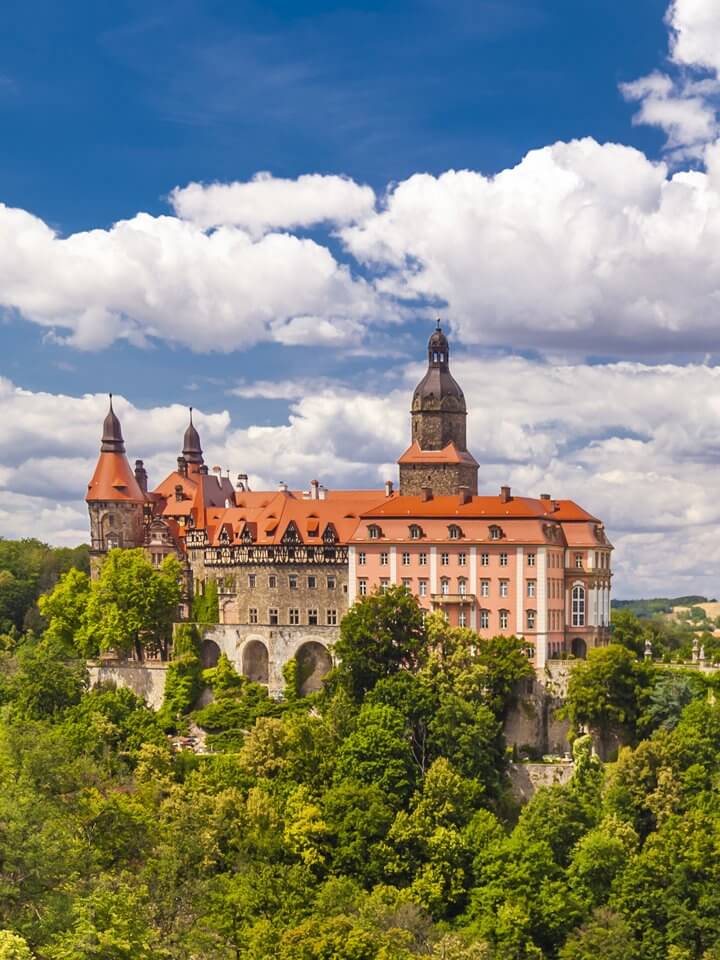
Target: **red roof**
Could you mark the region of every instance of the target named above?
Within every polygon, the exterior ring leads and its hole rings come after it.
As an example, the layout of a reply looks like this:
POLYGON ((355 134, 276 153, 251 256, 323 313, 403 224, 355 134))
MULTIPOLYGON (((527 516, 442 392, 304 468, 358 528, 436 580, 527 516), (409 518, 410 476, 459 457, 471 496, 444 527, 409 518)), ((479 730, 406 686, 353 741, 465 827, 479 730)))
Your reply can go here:
POLYGON ((101 501, 109 501, 144 502, 148 499, 140 488, 133 472, 124 453, 114 452, 101 452, 92 478, 88 486, 86 497, 86 502, 101 501))
POLYGON ((469 452, 458 450, 454 442, 450 442, 446 447, 440 450, 422 450, 416 440, 411 445, 401 456, 397 462, 401 464, 415 463, 419 464, 430 463, 463 463, 478 466, 477 462, 469 452))
POLYGON ((536 519, 540 518, 557 521, 591 521, 599 524, 598 520, 571 500, 557 501, 513 496, 507 502, 500 496, 473 496, 463 503, 458 495, 433 496, 426 501, 420 496, 405 496, 395 495, 373 509, 362 514, 363 519, 390 517, 396 518, 427 517, 449 518, 456 517, 494 519, 515 518, 536 519))

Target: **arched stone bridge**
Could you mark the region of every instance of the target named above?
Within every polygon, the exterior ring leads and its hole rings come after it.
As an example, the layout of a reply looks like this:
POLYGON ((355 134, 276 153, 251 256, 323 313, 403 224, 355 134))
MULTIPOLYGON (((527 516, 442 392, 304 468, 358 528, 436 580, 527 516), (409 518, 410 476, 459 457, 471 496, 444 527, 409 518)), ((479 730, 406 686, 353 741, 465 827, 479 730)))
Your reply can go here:
POLYGON ((285 685, 282 668, 294 657, 297 661, 301 696, 321 689, 323 677, 329 672, 333 664, 330 648, 337 638, 337 628, 317 626, 286 628, 276 626, 224 624, 200 627, 203 635, 201 650, 203 666, 210 667, 216 664, 221 653, 225 653, 237 670, 255 682, 267 684, 269 694, 276 697, 282 695, 285 685))

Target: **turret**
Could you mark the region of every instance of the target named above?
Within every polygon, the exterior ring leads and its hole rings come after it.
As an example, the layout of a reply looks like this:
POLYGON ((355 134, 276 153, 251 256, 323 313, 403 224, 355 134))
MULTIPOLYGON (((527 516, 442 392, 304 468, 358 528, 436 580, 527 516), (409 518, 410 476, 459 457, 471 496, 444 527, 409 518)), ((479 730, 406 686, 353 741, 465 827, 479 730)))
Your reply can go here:
POLYGON ((460 488, 468 487, 472 495, 477 493, 477 463, 467 450, 466 437, 467 408, 463 392, 451 374, 449 364, 450 346, 439 321, 428 342, 428 369, 413 393, 411 409, 411 446, 400 459, 400 494, 418 494, 428 488, 437 494, 457 493, 460 488))
POLYGON ((146 495, 140 484, 147 479, 141 463, 134 473, 125 455, 125 446, 120 422, 113 408, 112 395, 110 395, 108 413, 104 421, 99 457, 85 497, 90 515, 91 537, 91 567, 93 576, 97 575, 103 558, 109 550, 118 547, 138 547, 144 543, 143 515, 146 495))
POLYGON ((194 465, 200 465, 204 463, 199 434, 193 423, 193 408, 189 407, 190 421, 184 435, 183 448, 182 454, 187 464, 194 465))

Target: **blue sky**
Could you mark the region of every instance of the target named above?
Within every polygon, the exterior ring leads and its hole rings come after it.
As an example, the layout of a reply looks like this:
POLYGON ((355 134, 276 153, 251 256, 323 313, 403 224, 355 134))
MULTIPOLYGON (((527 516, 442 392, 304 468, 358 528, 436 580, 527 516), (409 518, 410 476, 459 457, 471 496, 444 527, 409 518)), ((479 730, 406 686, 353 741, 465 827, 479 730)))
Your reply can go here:
POLYGON ((0 15, 0 366, 6 420, 26 418, 26 453, 0 455, 0 485, 7 490, 0 535, 17 535, 34 515, 38 533, 56 542, 74 542, 83 532, 81 477, 93 456, 102 393, 118 393, 136 430, 132 451, 161 472, 174 456, 185 404, 196 406, 214 456, 270 485, 282 478, 304 484, 312 470, 334 483, 378 483, 405 443, 407 399, 435 310, 445 317, 473 407, 469 434, 488 490, 507 478, 534 494, 551 479, 604 518, 617 541, 620 593, 663 588, 713 590, 720 554, 703 539, 718 516, 708 465, 720 458, 720 398, 714 359, 720 349, 720 266, 717 255, 720 160, 717 120, 720 20, 711 0, 517 0, 421 0, 395 3, 165 2, 65 3, 7 0, 0 15), (72 478, 55 495, 29 494, 28 472, 47 467, 72 478), (642 564, 663 537, 687 541, 674 570, 642 564), (578 403, 583 415, 572 413, 572 383, 593 384, 578 403))

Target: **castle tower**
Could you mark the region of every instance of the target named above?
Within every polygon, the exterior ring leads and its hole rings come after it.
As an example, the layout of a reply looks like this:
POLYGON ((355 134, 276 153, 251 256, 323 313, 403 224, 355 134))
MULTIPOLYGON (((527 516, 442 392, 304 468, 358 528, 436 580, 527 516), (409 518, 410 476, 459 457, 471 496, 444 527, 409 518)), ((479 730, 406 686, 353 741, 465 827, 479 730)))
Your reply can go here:
POLYGON ((86 500, 90 516, 91 538, 91 570, 93 577, 97 576, 102 560, 108 551, 116 547, 138 547, 144 544, 144 506, 147 499, 127 459, 120 422, 114 411, 110 394, 110 407, 104 422, 100 453, 93 476, 88 486, 86 500))
POLYGON ((449 369, 449 344, 439 322, 428 343, 428 367, 427 372, 414 391, 411 410, 412 444, 399 460, 401 495, 417 495, 428 487, 437 495, 460 493, 465 487, 470 494, 477 494, 478 464, 467 450, 466 439, 467 410, 464 395, 449 369))

